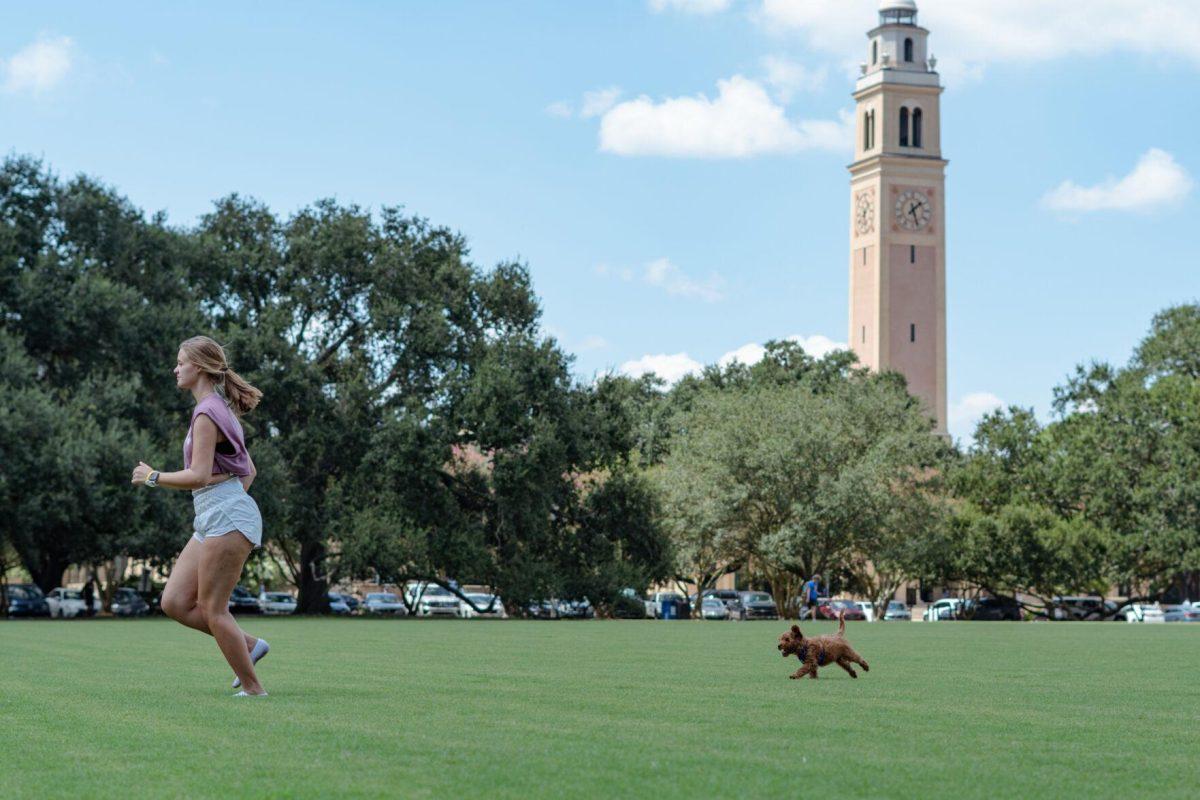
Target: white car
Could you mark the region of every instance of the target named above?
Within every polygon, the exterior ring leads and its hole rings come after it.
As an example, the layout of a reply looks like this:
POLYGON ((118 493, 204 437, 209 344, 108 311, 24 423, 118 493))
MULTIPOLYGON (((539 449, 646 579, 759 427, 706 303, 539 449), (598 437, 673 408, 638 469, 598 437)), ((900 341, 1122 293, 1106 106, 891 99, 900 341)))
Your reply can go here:
POLYGON ((381 614, 404 616, 408 615, 408 609, 396 594, 388 592, 379 592, 377 593, 368 593, 363 604, 364 613, 376 615, 381 614))
MULTIPOLYGON (((59 587, 51 591, 45 598, 50 611, 51 617, 64 618, 71 618, 82 615, 86 615, 86 604, 79 590, 70 589, 59 587)), ((99 611, 100 602, 95 602, 95 609, 99 611)))
POLYGON ((297 607, 296 599, 291 594, 280 592, 265 592, 259 595, 259 605, 263 614, 276 615, 290 614, 294 613, 297 607))
POLYGON ((459 602, 460 606, 459 611, 460 616, 464 618, 490 618, 503 619, 507 617, 501 598, 489 594, 467 593, 466 597, 470 599, 478 609, 484 609, 478 611, 469 604, 461 600, 459 602), (491 611, 487 610, 490 605, 491 611))
POLYGON ((871 601, 851 601, 860 608, 864 615, 865 621, 874 622, 875 618, 874 603, 871 601))
POLYGON ((406 588, 406 597, 410 606, 414 607, 416 616, 429 617, 439 616, 446 617, 458 617, 460 612, 460 602, 457 596, 437 584, 413 583, 406 588))
POLYGON ((1134 623, 1164 623, 1166 620, 1161 606, 1157 603, 1149 604, 1135 603, 1126 608, 1125 613, 1125 618, 1127 622, 1134 623))
POLYGON ((947 597, 938 600, 928 606, 923 613, 923 620, 928 621, 934 621, 951 620, 956 619, 961 606, 964 601, 960 598, 956 598, 947 597))

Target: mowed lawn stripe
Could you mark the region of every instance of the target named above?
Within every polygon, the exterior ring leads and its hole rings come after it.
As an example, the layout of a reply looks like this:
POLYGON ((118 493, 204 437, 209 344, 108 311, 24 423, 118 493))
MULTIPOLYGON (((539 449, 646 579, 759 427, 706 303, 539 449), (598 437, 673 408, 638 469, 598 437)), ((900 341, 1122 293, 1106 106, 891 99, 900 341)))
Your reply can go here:
MULTIPOLYGON (((1200 655, 1200 625, 960 623, 850 624, 847 635, 872 666, 855 681, 834 665, 816 681, 788 681, 798 662, 780 658, 774 642, 787 623, 452 621, 246 618, 243 625, 273 643, 261 671, 270 699, 231 699, 230 676, 211 639, 163 620, 0 623, 0 708, 9 727, 0 774, 4 796, 198 797, 447 796, 473 797, 768 796, 839 792, 850 797, 1064 797, 1192 797, 1200 776, 1193 744, 1200 693, 1191 677, 1200 655)), ((803 626, 812 634, 833 630, 825 623, 803 626)))

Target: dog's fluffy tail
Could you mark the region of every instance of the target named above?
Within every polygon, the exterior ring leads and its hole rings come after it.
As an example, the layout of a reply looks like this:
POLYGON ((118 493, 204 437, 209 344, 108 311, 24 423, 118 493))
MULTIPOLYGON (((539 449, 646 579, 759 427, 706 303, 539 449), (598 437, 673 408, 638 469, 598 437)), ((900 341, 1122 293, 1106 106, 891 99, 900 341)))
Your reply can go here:
POLYGON ((839 612, 839 625, 837 633, 838 636, 844 636, 845 628, 845 614, 844 609, 839 612))

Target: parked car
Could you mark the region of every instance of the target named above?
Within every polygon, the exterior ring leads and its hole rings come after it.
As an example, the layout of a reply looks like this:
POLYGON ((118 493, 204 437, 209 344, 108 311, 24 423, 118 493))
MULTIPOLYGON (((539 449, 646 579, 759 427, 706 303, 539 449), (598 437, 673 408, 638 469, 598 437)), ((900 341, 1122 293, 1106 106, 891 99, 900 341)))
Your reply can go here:
POLYGON ((481 593, 466 593, 466 597, 470 599, 475 605, 475 609, 467 602, 460 600, 459 615, 464 618, 492 618, 499 619, 508 618, 502 601, 500 597, 494 595, 481 593))
POLYGON ((50 617, 50 608, 41 589, 36 584, 12 584, 7 587, 8 607, 8 617, 50 617))
POLYGON ((614 600, 612 606, 613 617, 620 619, 647 619, 647 604, 631 587, 622 590, 614 600))
POLYGON ((113 616, 126 617, 147 616, 150 611, 149 603, 138 594, 134 589, 127 587, 120 587, 114 593, 109 609, 113 616))
POLYGON ((819 618, 827 620, 838 620, 844 612, 844 618, 848 621, 864 621, 866 617, 864 612, 855 601, 844 599, 831 599, 824 601, 819 601, 817 610, 819 618))
POLYGON ((739 593, 739 606, 738 615, 741 620, 760 619, 779 619, 779 613, 776 605, 770 594, 764 592, 744 591, 739 593))
POLYGON ((557 611, 559 619, 591 619, 595 618, 595 611, 586 597, 578 600, 556 600, 557 611))
POLYGON ((235 586, 231 594, 228 604, 229 611, 233 614, 257 614, 262 612, 257 598, 249 590, 242 586, 235 586))
POLYGON ((702 602, 702 618, 706 620, 727 620, 731 617, 729 610, 725 603, 720 599, 715 597, 705 597, 702 602))
POLYGON ((86 605, 79 590, 58 587, 51 591, 45 598, 51 617, 56 617, 62 619, 86 615, 86 605))
POLYGON ((1185 602, 1181 604, 1163 605, 1162 608, 1165 622, 1200 622, 1200 604, 1185 602))
POLYGON ((1147 603, 1134 603, 1126 607, 1125 612, 1125 621, 1132 623, 1161 623, 1165 622, 1165 616, 1161 607, 1158 603, 1149 604, 1147 603))
POLYGON ((717 589, 707 590, 703 595, 704 599, 719 599, 726 607, 731 617, 740 613, 740 596, 738 591, 729 589, 725 590, 717 589))
POLYGON ((945 621, 958 619, 958 611, 963 601, 961 598, 949 597, 944 597, 932 603, 924 610, 923 617, 923 621, 945 621))
POLYGON ((558 618, 557 602, 553 600, 541 600, 529 603, 524 610, 527 617, 534 619, 541 619, 550 620, 558 618))
POLYGON ((368 593, 363 604, 364 613, 374 615, 385 615, 404 616, 408 615, 408 609, 396 594, 388 592, 378 592, 376 593, 368 593))
POLYGON ((327 595, 329 602, 331 613, 342 616, 351 614, 349 605, 345 601, 340 593, 329 591, 327 595))
POLYGON ((281 592, 265 592, 259 595, 259 606, 263 614, 276 615, 292 614, 296 611, 297 605, 296 599, 292 594, 281 592))
POLYGON ((460 602, 458 597, 443 587, 433 583, 413 582, 406 587, 406 599, 413 608, 416 616, 429 617, 439 616, 444 617, 459 617, 460 602))
POLYGON ((1114 618, 1118 609, 1117 603, 1097 596, 1055 596, 1050 600, 1049 616, 1055 620, 1089 621, 1110 620, 1114 618))
POLYGON ((911 610, 904 602, 896 600, 889 601, 883 617, 883 621, 911 621, 912 615, 911 610))
POLYGON ((959 619, 978 621, 1021 621, 1023 618, 1021 606, 1013 600, 1005 598, 983 597, 966 601, 958 608, 959 619))
POLYGON ((342 599, 348 606, 351 614, 355 614, 359 613, 361 606, 361 602, 357 596, 348 592, 339 592, 342 599))
POLYGON ((863 614, 866 621, 871 622, 875 621, 875 614, 874 603, 871 601, 852 601, 860 610, 863 614))

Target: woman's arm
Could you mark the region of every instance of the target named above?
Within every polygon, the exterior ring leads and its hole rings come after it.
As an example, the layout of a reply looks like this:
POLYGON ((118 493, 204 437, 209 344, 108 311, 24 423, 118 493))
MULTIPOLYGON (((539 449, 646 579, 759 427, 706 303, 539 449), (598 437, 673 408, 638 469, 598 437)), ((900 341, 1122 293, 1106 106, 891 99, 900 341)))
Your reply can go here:
POLYGON ((245 491, 247 492, 256 475, 256 469, 251 456, 247 452, 247 457, 250 463, 250 469, 251 471, 249 475, 239 477, 245 491))
MULTIPOLYGON (((191 466, 187 469, 174 472, 160 472, 157 482, 157 486, 185 490, 192 490, 202 488, 210 484, 213 476, 212 471, 218 432, 216 425, 207 415, 201 413, 196 416, 192 428, 192 455, 191 466)), ((142 461, 135 469, 132 480, 134 484, 144 483, 152 469, 142 461)))

